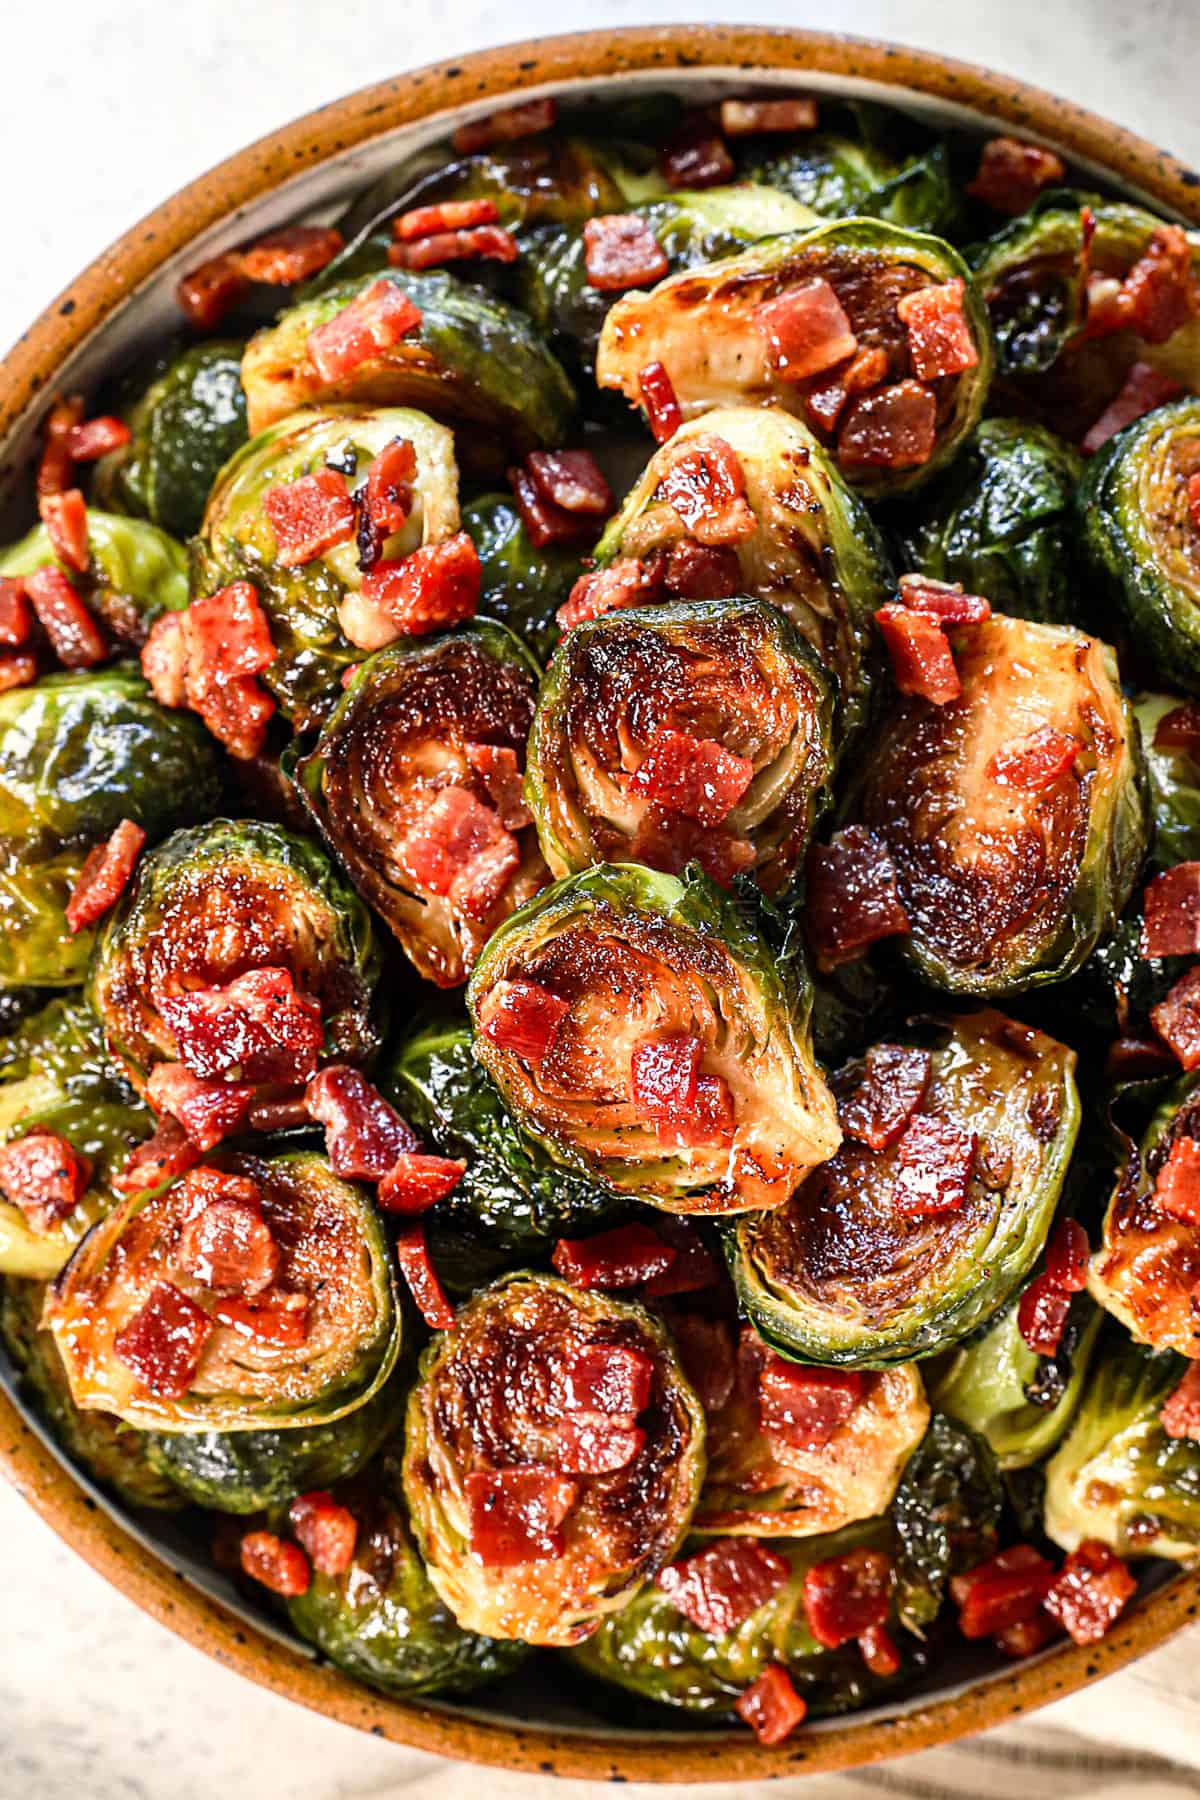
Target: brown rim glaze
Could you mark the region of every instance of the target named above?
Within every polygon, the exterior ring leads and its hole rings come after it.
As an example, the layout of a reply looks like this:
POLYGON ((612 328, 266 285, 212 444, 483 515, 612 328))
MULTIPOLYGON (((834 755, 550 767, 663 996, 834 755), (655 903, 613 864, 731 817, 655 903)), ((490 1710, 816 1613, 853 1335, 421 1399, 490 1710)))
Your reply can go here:
MULTIPOLYGON (((1200 221, 1200 177, 1154 146, 1082 109, 1012 78, 919 51, 864 40, 781 29, 682 25, 585 33, 477 53, 363 89, 273 133, 191 183, 119 240, 56 299, 12 349, 0 376, 0 442, 6 442, 54 381, 60 368, 129 297, 193 240, 302 172, 389 130, 513 92, 630 72, 726 71, 746 82, 759 70, 794 71, 904 91, 990 119, 1051 144, 1189 221, 1200 221)), ((772 1750, 745 1734, 596 1732, 525 1727, 423 1702, 386 1699, 260 1633, 197 1590, 96 1506, 0 1394, 0 1468, 53 1530, 128 1598, 221 1664, 317 1712, 395 1742, 467 1761, 562 1776, 661 1782, 741 1779, 843 1769, 935 1746, 1033 1710, 1124 1666, 1200 1615, 1200 1576, 1184 1571, 1132 1610, 1097 1647, 1068 1647, 917 1707, 820 1728, 772 1750)))

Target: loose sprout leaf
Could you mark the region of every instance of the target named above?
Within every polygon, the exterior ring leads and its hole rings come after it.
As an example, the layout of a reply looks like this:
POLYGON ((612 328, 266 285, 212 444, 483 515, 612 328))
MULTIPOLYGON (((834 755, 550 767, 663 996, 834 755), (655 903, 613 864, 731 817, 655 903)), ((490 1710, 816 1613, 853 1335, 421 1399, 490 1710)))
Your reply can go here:
POLYGON ((899 1608, 901 1619, 913 1630, 921 1631, 933 1621, 944 1602, 949 1578, 983 1560, 995 1550, 1004 1497, 996 1462, 985 1440, 961 1424, 936 1412, 924 1439, 905 1468, 892 1511, 899 1547, 898 1558, 899 1608))

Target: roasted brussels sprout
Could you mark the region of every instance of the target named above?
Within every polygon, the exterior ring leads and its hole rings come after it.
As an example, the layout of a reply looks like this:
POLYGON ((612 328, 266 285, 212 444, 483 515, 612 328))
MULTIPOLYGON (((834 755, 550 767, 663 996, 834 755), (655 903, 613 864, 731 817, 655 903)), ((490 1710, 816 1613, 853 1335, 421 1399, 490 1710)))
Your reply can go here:
POLYGON ((162 708, 151 696, 138 670, 117 664, 101 672, 58 674, 0 695, 0 987, 66 987, 82 980, 95 933, 88 927, 72 935, 64 911, 89 851, 111 835, 123 818, 136 822, 154 840, 176 823, 203 816, 217 806, 221 787, 214 744, 196 717, 162 708))
POLYGON ((1134 710, 1138 721, 1147 772, 1150 810, 1153 824, 1150 860, 1155 869, 1164 870, 1181 862, 1200 859, 1200 763, 1192 749, 1168 725, 1159 733, 1164 721, 1177 714, 1182 704, 1176 696, 1147 693, 1135 697, 1134 710))
POLYGON ((597 383, 639 401, 641 370, 656 362, 666 369, 685 420, 714 407, 771 400, 799 411, 837 437, 834 453, 843 476, 871 495, 908 491, 950 460, 979 419, 990 378, 992 355, 985 311, 955 250, 938 239, 862 217, 770 238, 737 255, 667 278, 650 291, 625 295, 606 317, 596 362, 597 383), (862 393, 829 409, 811 404, 813 394, 829 386, 831 372, 862 352, 872 359, 862 393), (937 315, 939 341, 948 313, 955 320, 953 348, 934 347, 928 326, 937 315), (913 305, 916 295, 937 294, 913 305))
MULTIPOLYGON (((118 642, 135 646, 143 642, 154 620, 165 612, 181 610, 188 602, 187 562, 183 547, 154 524, 89 507, 87 511, 88 548, 91 560, 86 576, 63 571, 118 642)), ((27 576, 47 566, 58 566, 47 528, 39 523, 16 543, 0 551, 0 578, 27 576)))
POLYGON ((9 1280, 0 1281, 0 1339, 18 1369, 22 1386, 55 1439, 84 1472, 130 1506, 144 1507, 157 1512, 173 1512, 185 1503, 175 1489, 158 1473, 146 1452, 146 1436, 105 1412, 80 1412, 71 1397, 66 1373, 53 1338, 40 1325, 45 1288, 41 1282, 9 1280))
POLYGON ((912 928, 903 953, 922 979, 943 991, 983 996, 1017 992, 1071 975, 1113 926, 1129 898, 1146 848, 1148 828, 1138 732, 1109 647, 1077 632, 997 615, 962 633, 957 656, 962 697, 938 707, 919 697, 899 701, 871 750, 854 804, 857 818, 885 839, 896 867, 898 891, 912 928))
POLYGON ((731 600, 687 603, 610 613, 568 632, 542 687, 529 748, 526 790, 551 872, 562 877, 601 862, 632 860, 676 872, 693 854, 727 881, 733 869, 753 871, 764 891, 775 896, 792 885, 832 775, 833 686, 786 617, 762 602, 731 600))
POLYGON ((891 1511, 897 1539, 897 1602, 900 1619, 920 1635, 941 1610, 950 1578, 988 1558, 997 1547, 998 1529, 1004 1505, 1004 1493, 995 1457, 986 1440, 959 1422, 935 1412, 922 1443, 907 1464, 891 1511))
POLYGON ((526 315, 492 293, 440 270, 419 273, 390 269, 366 279, 352 278, 323 288, 320 294, 287 310, 276 324, 254 335, 246 349, 241 370, 251 431, 257 435, 302 406, 336 400, 383 407, 417 407, 459 429, 460 450, 476 469, 502 473, 506 460, 542 445, 554 447, 568 438, 575 413, 575 395, 565 372, 540 339, 526 315), (308 351, 308 337, 378 281, 397 287, 420 311, 419 324, 398 342, 336 380, 323 380, 308 351))
POLYGON ((105 1054, 98 1026, 88 1007, 73 997, 58 997, 0 1041, 0 1139, 9 1144, 37 1130, 59 1133, 91 1165, 87 1190, 75 1209, 54 1223, 33 1222, 19 1207, 0 1197, 0 1273, 46 1279, 56 1274, 86 1231, 115 1204, 110 1180, 136 1142, 151 1135, 153 1120, 105 1054))
POLYGON ((363 661, 309 753, 295 765, 298 788, 327 841, 357 888, 390 928, 422 975, 445 988, 463 983, 491 932, 548 880, 529 812, 521 797, 521 771, 534 708, 537 667, 506 628, 485 620, 451 636, 400 641, 363 661))
POLYGON ((505 1254, 539 1254, 554 1238, 577 1236, 610 1221, 624 1203, 606 1188, 554 1160, 541 1143, 524 1133, 473 1055, 469 1025, 455 1018, 429 1021, 389 1059, 380 1078, 382 1089, 398 1110, 439 1154, 465 1161, 467 1169, 455 1190, 437 1209, 440 1216, 482 1236, 489 1246, 505 1254))
POLYGON ((548 662, 563 631, 554 615, 565 602, 582 568, 578 548, 552 543, 541 547, 535 546, 511 495, 485 495, 462 510, 462 527, 472 539, 481 563, 480 612, 503 623, 528 646, 541 665, 548 662))
MULTIPOLYGON (((1078 499, 1083 545, 1095 572, 1120 611, 1131 640, 1148 656, 1166 681, 1200 693, 1200 537, 1189 514, 1189 480, 1200 473, 1200 400, 1187 398, 1156 409, 1119 433, 1091 460, 1078 499)), ((1200 386, 1200 329, 1197 325, 1197 373, 1200 386)))
POLYGON ((1084 469, 1078 452, 1043 426, 1022 420, 986 419, 978 426, 953 464, 916 502, 896 510, 894 529, 899 566, 986 596, 995 609, 1023 618, 1054 624, 1082 623, 1082 595, 1077 556, 1073 500, 1084 469))
POLYGON ((740 172, 746 179, 782 190, 826 220, 868 215, 905 228, 946 235, 957 225, 961 203, 951 182, 947 147, 941 140, 925 143, 903 142, 894 127, 895 118, 863 120, 863 108, 854 108, 859 119, 847 122, 847 128, 800 133, 763 158, 761 138, 747 140, 752 153, 741 161, 740 172), (866 122, 870 129, 852 135, 853 124, 866 122))
POLYGON ((407 1415, 402 1477, 414 1532, 432 1583, 464 1629, 535 1644, 567 1646, 590 1636, 607 1614, 620 1610, 675 1553, 694 1511, 704 1468, 704 1415, 663 1328, 643 1309, 544 1275, 516 1274, 481 1291, 459 1311, 453 1332, 438 1334, 424 1354, 407 1415), (622 1408, 589 1425, 575 1409, 607 1404, 605 1381, 621 1390, 622 1408))
MULTIPOLYGON (((191 1029, 185 1001, 195 991, 209 994, 258 969, 284 970, 307 1005, 319 1005, 324 1057, 337 1061, 363 1061, 376 1051, 381 1037, 374 996, 381 962, 377 938, 367 910, 318 845, 264 821, 220 819, 176 833, 142 861, 135 878, 102 929, 89 974, 89 995, 112 1049, 137 1083, 144 1083, 152 1066, 180 1056, 180 1033, 191 1029)), ((268 1070, 260 1079, 268 1086, 275 1077, 268 1070)), ((258 1086, 247 1065, 242 1077, 258 1086)))
MULTIPOLYGON (((880 1369, 952 1347, 996 1312, 1029 1274, 1044 1244, 1080 1124, 1072 1050, 989 1009, 929 1028, 929 1081, 910 1129, 879 1151, 847 1136, 840 1150, 784 1207, 731 1221, 726 1248, 743 1308, 763 1339, 787 1355, 816 1363, 880 1369)), ((844 1104, 867 1077, 858 1061, 842 1070, 833 1085, 844 1104)))
POLYGON ((671 474, 715 438, 727 445, 739 465, 754 529, 732 545, 718 547, 736 591, 773 603, 785 612, 839 685, 839 730, 843 739, 865 723, 877 661, 877 633, 872 616, 892 592, 892 575, 884 545, 864 506, 840 478, 833 462, 802 423, 776 408, 730 407, 716 410, 685 426, 653 456, 596 549, 601 567, 627 557, 646 559, 648 567, 667 556, 667 580, 672 579, 670 553, 686 556, 691 542, 687 524, 665 497, 678 477, 671 474))
POLYGON ((1046 1467, 1045 1527, 1050 1539, 1069 1552, 1085 1539, 1097 1539, 1128 1556, 1152 1556, 1191 1561, 1200 1549, 1200 1445, 1192 1438, 1168 1436, 1159 1414, 1189 1365, 1173 1354, 1157 1355, 1130 1342, 1123 1331, 1106 1329, 1072 1429, 1046 1467))
POLYGON ((296 567, 283 563, 276 554, 276 537, 263 503, 270 489, 326 468, 346 476, 351 487, 365 480, 373 460, 397 439, 409 441, 416 455, 416 472, 411 481, 412 506, 403 528, 385 541, 383 554, 401 557, 421 545, 443 542, 459 530, 457 470, 451 434, 423 414, 403 409, 329 406, 302 410, 255 436, 227 465, 211 494, 200 535, 193 546, 194 586, 206 594, 242 578, 252 581, 269 622, 276 657, 262 679, 300 730, 317 723, 335 705, 346 669, 364 655, 356 640, 365 638, 359 613, 362 572, 356 543, 343 543, 296 567))
POLYGON ((780 1413, 787 1413, 787 1373, 794 1366, 773 1355, 747 1327, 741 1333, 735 1382, 729 1398, 708 1416, 708 1473, 692 1526, 698 1532, 798 1538, 838 1530, 844 1526, 883 1513, 891 1503, 904 1466, 924 1436, 930 1415, 919 1370, 911 1363, 846 1380, 861 1384, 848 1397, 849 1413, 823 1445, 791 1440, 786 1422, 773 1429, 770 1404, 778 1391, 780 1413))
POLYGON ((811 1054, 807 997, 794 970, 783 971, 746 910, 693 867, 680 879, 628 864, 602 866, 559 882, 508 920, 488 943, 467 989, 477 1055, 525 1132, 541 1142, 553 1159, 668 1211, 722 1213, 779 1205, 836 1148, 839 1136, 833 1102, 811 1054), (679 1064, 683 1079, 672 1079, 665 1064, 679 1064))
POLYGON ((391 1256, 380 1219, 362 1188, 337 1178, 323 1156, 301 1151, 265 1157, 229 1157, 222 1168, 195 1170, 157 1193, 133 1195, 90 1232, 49 1292, 44 1320, 54 1335, 77 1407, 114 1413, 128 1423, 157 1432, 290 1431, 330 1424, 364 1407, 385 1384, 400 1351, 401 1324, 391 1256))
POLYGON ((240 378, 242 346, 237 342, 211 341, 187 347, 157 371, 127 413, 132 435, 131 443, 103 458, 96 469, 95 490, 103 505, 144 518, 180 539, 191 537, 200 527, 208 495, 223 465, 247 441, 246 404, 240 378))

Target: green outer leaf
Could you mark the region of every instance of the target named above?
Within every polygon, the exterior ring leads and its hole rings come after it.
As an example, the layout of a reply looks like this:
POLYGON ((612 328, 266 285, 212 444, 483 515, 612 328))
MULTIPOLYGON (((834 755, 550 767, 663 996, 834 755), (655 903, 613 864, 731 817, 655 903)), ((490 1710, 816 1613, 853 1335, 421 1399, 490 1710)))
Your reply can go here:
MULTIPOLYGON (((156 524, 89 507, 87 513, 89 550, 96 573, 98 592, 86 590, 81 579, 67 572, 72 585, 80 589, 102 615, 108 594, 131 604, 146 629, 164 612, 182 610, 188 603, 187 564, 184 548, 156 524)), ((24 538, 0 552, 0 578, 29 575, 44 567, 57 566, 48 531, 39 523, 24 538)))
POLYGON ((534 547, 517 507, 509 495, 489 493, 463 509, 462 526, 474 542, 482 567, 480 612, 499 620, 526 644, 541 665, 547 663, 562 633, 554 615, 567 598, 575 581, 584 569, 578 550, 553 543, 540 548, 534 547))
POLYGON ((947 148, 941 140, 919 150, 872 144, 831 130, 795 135, 766 158, 761 158, 761 140, 752 140, 752 161, 742 171, 747 179, 779 188, 827 220, 868 215, 902 227, 947 235, 954 227, 962 204, 951 180, 947 148))
POLYGON ((1176 695, 1142 693, 1134 699, 1134 710, 1138 721, 1147 772, 1153 835, 1150 851, 1150 865, 1159 872, 1185 861, 1200 859, 1200 766, 1186 750, 1156 747, 1155 732, 1163 717, 1183 704, 1176 695))
POLYGON ((900 1616, 906 1625, 919 1632, 936 1617, 944 1601, 949 1578, 983 1560, 995 1550, 1004 1498, 995 1456, 984 1437, 938 1412, 934 1414, 924 1439, 908 1463, 892 1508, 898 1544, 897 1571, 900 1616))

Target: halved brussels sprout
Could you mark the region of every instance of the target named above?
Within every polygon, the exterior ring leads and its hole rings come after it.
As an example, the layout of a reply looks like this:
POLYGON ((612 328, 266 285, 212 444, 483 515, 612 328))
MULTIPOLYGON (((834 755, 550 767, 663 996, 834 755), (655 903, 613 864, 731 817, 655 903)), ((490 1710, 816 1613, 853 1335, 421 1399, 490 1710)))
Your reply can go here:
POLYGON ((546 1276, 517 1273, 480 1292, 459 1311, 453 1332, 437 1334, 424 1355, 408 1409, 402 1476, 414 1532, 431 1581, 462 1627, 491 1636, 545 1645, 569 1646, 591 1635, 605 1616, 619 1610, 670 1560, 688 1528, 704 1471, 704 1410, 684 1378, 666 1331, 643 1308, 546 1276), (650 1386, 624 1463, 603 1473, 575 1472, 597 1459, 567 1448, 573 1416, 564 1396, 577 1391, 583 1367, 605 1358, 637 1362, 650 1386))
POLYGON ((995 1457, 984 1437, 941 1413, 934 1413, 922 1442, 907 1464, 891 1510, 897 1541, 897 1611, 902 1622, 920 1636, 941 1611, 951 1577, 983 1562, 996 1550, 1005 1494, 995 1457))
POLYGON ((833 1101, 812 1056, 808 1025, 809 997, 803 973, 779 965, 751 913, 692 866, 683 879, 628 865, 604 865, 557 883, 506 922, 487 945, 467 989, 477 1054, 524 1131, 543 1144, 553 1159, 667 1211, 725 1213, 779 1205, 840 1141, 833 1101), (699 1058, 692 1101, 678 1117, 670 1108, 656 1118, 634 1070, 635 1051, 654 1062, 654 1045, 665 1039, 699 1058), (535 1047, 517 1014, 531 1001, 549 1031, 535 1047))
POLYGON ((1200 1550, 1200 1445, 1190 1437, 1168 1437, 1158 1415, 1187 1368, 1187 1363, 1173 1354, 1156 1355, 1135 1344, 1119 1329, 1109 1328, 1102 1337, 1092 1373, 1070 1433, 1046 1466, 1045 1528, 1049 1538, 1070 1552, 1086 1539, 1099 1539, 1126 1556, 1152 1556, 1191 1562, 1200 1550))
POLYGON ((70 933, 64 910, 90 850, 109 837, 123 819, 132 819, 154 840, 175 824, 203 816, 219 804, 220 782, 215 746, 197 717, 158 705, 136 668, 117 664, 99 672, 75 672, 45 677, 31 686, 0 694, 0 987, 66 987, 82 980, 94 937, 91 927, 70 933))
POLYGON ((762 155, 763 139, 747 139, 748 155, 740 159, 740 173, 748 180, 780 189, 825 219, 868 216, 907 228, 947 235, 957 226, 961 203, 952 181, 946 144, 942 140, 916 142, 907 122, 881 109, 854 108, 845 128, 799 133, 762 155), (853 126, 867 127, 852 136, 853 126))
POLYGON ((569 438, 575 412, 575 395, 567 375, 522 312, 494 294, 440 270, 423 273, 386 269, 380 274, 352 278, 324 287, 319 296, 300 302, 249 341, 240 370, 252 433, 262 433, 301 406, 336 401, 358 402, 378 407, 416 407, 457 428, 462 456, 476 469, 502 472, 507 461, 541 445, 553 447, 569 438), (308 354, 307 338, 380 279, 400 289, 421 311, 420 325, 391 348, 380 352, 337 381, 323 381, 308 354))
POLYGON ((682 427, 651 459, 597 546, 596 559, 602 567, 624 557, 651 558, 688 539, 687 527, 673 507, 657 496, 675 464, 703 439, 720 438, 734 451, 745 480, 745 499, 754 520, 754 530, 725 551, 736 554, 740 592, 768 601, 783 610, 839 685, 839 732, 845 738, 865 722, 879 655, 874 613, 892 594, 893 578, 884 544, 860 499, 844 484, 833 461, 803 424, 778 408, 730 407, 715 410, 682 427))
POLYGON ((457 466, 451 434, 422 413, 399 408, 330 406, 302 409, 250 440, 225 468, 211 493, 200 536, 192 546, 194 589, 207 594, 237 580, 251 580, 269 621, 276 657, 262 679, 299 730, 317 723, 335 704, 346 667, 361 660, 363 652, 345 633, 356 630, 356 610, 362 578, 357 543, 345 542, 298 566, 285 565, 277 557, 275 533, 263 505, 269 490, 326 468, 343 475, 351 489, 364 482, 373 459, 397 438, 411 442, 416 456, 411 510, 402 529, 387 539, 382 553, 391 558, 454 536, 459 526, 457 466))
MULTIPOLYGON (((1090 462, 1078 499, 1083 546, 1095 572, 1121 613, 1129 636, 1152 660, 1166 682, 1200 693, 1200 534, 1192 523, 1188 497, 1189 479, 1200 472, 1200 400, 1186 398, 1153 410, 1114 437, 1090 462)), ((1198 326, 1197 383, 1200 387, 1200 330, 1198 326)))
POLYGON ((466 1171, 452 1194, 438 1206, 438 1215, 479 1234, 488 1245, 504 1253, 539 1254, 555 1238, 578 1236, 609 1222, 624 1204, 606 1188, 556 1161, 543 1146, 521 1129, 473 1054, 470 1028, 464 1020, 433 1020, 399 1047, 379 1076, 381 1089, 436 1153, 465 1161, 466 1171))
POLYGON ((82 1201, 67 1217, 45 1229, 35 1229, 19 1208, 0 1197, 0 1273, 46 1279, 56 1274, 86 1231, 115 1204, 110 1179, 137 1143, 151 1134, 155 1122, 105 1054, 100 1027, 89 1007, 73 997, 57 997, 0 1042, 0 1141, 8 1143, 39 1129, 60 1133, 91 1165, 91 1180, 82 1201))
POLYGON ((1019 617, 1054 624, 1082 623, 1082 586, 1078 572, 1074 509, 1075 493, 1084 470, 1077 451, 1042 425, 1022 420, 986 419, 978 426, 949 470, 916 502, 896 511, 894 529, 899 566, 986 596, 994 608, 1019 617))
POLYGON ((889 716, 863 771, 854 815, 885 839, 896 867, 898 892, 912 926, 903 953, 922 979, 947 992, 985 996, 1017 992, 1071 975, 1115 923, 1131 894, 1146 847, 1148 828, 1139 739, 1131 708, 1122 695, 1115 656, 1109 646, 1074 631, 996 615, 961 634, 956 648, 962 697, 938 707, 921 698, 901 699, 889 716), (1060 755, 1072 739, 1078 747, 1072 766, 1044 775, 1038 765, 1043 740, 1060 755), (1028 748, 1033 766, 1027 777, 1022 759, 1028 748))
POLYGON ((380 1033, 375 994, 382 956, 369 913, 318 844, 264 821, 218 819, 174 834, 142 861, 133 881, 102 927, 89 975, 88 993, 113 1051, 137 1083, 144 1083, 154 1063, 178 1060, 177 1039, 161 1008, 191 989, 221 986, 254 969, 286 969, 299 991, 320 1004, 326 1059, 363 1062, 379 1047, 380 1033))
POLYGON ((336 1489, 335 1500, 352 1512, 358 1528, 353 1557, 343 1574, 329 1575, 314 1569, 306 1592, 287 1601, 288 1618, 299 1635, 349 1675, 391 1694, 464 1694, 519 1667, 531 1652, 524 1644, 485 1637, 462 1629, 431 1583, 414 1544, 398 1493, 399 1473, 388 1454, 359 1480, 336 1489))
POLYGON ((263 1218, 280 1255, 270 1290, 297 1330, 286 1330, 266 1315, 258 1327, 254 1300, 228 1301, 203 1277, 219 1267, 194 1254, 188 1227, 198 1218, 196 1192, 189 1176, 156 1193, 132 1195, 91 1231, 48 1292, 44 1322, 54 1334, 78 1408, 110 1412, 132 1425, 156 1432, 289 1431, 329 1424, 366 1405, 388 1380, 401 1348, 401 1321, 392 1258, 379 1216, 362 1188, 337 1177, 324 1157, 308 1152, 224 1158, 221 1168, 258 1188, 263 1218))
POLYGON ((1155 742, 1162 721, 1183 704, 1177 696, 1149 693, 1136 696, 1133 707, 1138 721, 1146 767, 1153 832, 1149 858, 1154 869, 1164 870, 1184 861, 1200 859, 1200 764, 1187 745, 1155 742))
POLYGON ((462 984, 495 928, 544 885, 548 876, 520 790, 521 769, 534 712, 537 667, 508 630, 487 620, 451 635, 396 643, 363 660, 309 753, 295 763, 296 784, 315 821, 361 894, 384 920, 421 974, 444 988, 462 984))
MULTIPOLYGON (((597 384, 621 391, 632 404, 640 399, 640 371, 655 361, 665 366, 685 420, 714 407, 771 401, 799 411, 810 382, 782 379, 773 366, 768 332, 755 310, 815 280, 831 287, 856 343, 846 350, 882 351, 887 363, 871 392, 908 383, 900 392, 906 403, 916 391, 933 393, 931 433, 904 455, 851 455, 845 426, 854 406, 841 419, 836 453, 843 475, 869 494, 897 493, 917 486, 952 458, 980 417, 991 373, 992 354, 985 310, 956 251, 940 239, 859 217, 766 239, 740 254, 666 278, 651 291, 626 294, 606 317, 596 361, 597 384), (962 310, 975 363, 935 379, 930 391, 915 376, 908 331, 896 308, 907 296, 963 280, 962 310)), ((827 367, 815 379, 828 381, 827 367)))
POLYGON ((822 1447, 799 1446, 767 1428, 760 1419, 760 1376, 770 1354, 752 1329, 744 1328, 740 1338, 736 1379, 728 1400, 708 1417, 708 1472, 692 1527, 697 1532, 798 1538, 831 1531, 887 1511, 908 1459, 923 1438, 931 1416, 919 1370, 910 1363, 866 1375, 862 1393, 849 1416, 822 1447))
MULTIPOLYGON (((91 560, 87 576, 63 571, 120 644, 136 646, 142 644, 153 622, 164 612, 180 610, 188 604, 187 558, 181 545, 154 524, 89 507, 87 511, 88 548, 91 560)), ((46 526, 38 524, 16 543, 0 550, 0 578, 28 576, 43 568, 59 566, 46 526)))
MULTIPOLYGON (((1075 1053, 1061 1044, 990 1009, 932 1025, 922 1037, 931 1057, 930 1080, 918 1114, 941 1125, 945 1167, 966 1190, 961 1204, 940 1211, 898 1210, 896 1196, 901 1170, 910 1166, 903 1138, 878 1152, 850 1138, 785 1206, 773 1212, 746 1215, 730 1224, 726 1246, 742 1307, 763 1339, 786 1355, 814 1363, 876 1369, 934 1354, 961 1341, 1010 1298, 1033 1268, 1049 1230, 1077 1135, 1080 1111, 1074 1079, 1075 1053)), ((848 1096, 862 1079, 864 1064, 856 1062, 842 1070, 833 1083, 839 1096, 848 1096)), ((936 1142, 916 1167, 933 1181, 941 1166, 936 1142)))
POLYGON ((95 492, 103 505, 147 519, 179 539, 191 537, 200 527, 208 495, 223 465, 247 440, 246 403, 239 376, 243 345, 230 341, 211 341, 187 347, 159 368, 125 413, 133 435, 129 444, 103 458, 95 469, 95 492))
POLYGON ((462 510, 462 528, 472 539, 481 563, 480 612, 503 623, 528 646, 541 665, 548 662, 563 632, 555 617, 583 568, 578 548, 554 543, 535 547, 520 513, 510 495, 496 494, 483 496, 462 510))
POLYGON ((549 869, 559 877, 602 862, 630 860, 675 870, 692 854, 719 855, 726 844, 738 850, 738 867, 753 871, 765 892, 775 896, 792 885, 832 777, 833 686, 798 633, 777 610, 757 601, 724 600, 615 611, 568 632, 543 683, 529 744, 526 790, 549 869), (713 800, 708 791, 683 815, 637 789, 638 772, 654 765, 655 741, 674 732, 719 747, 740 764, 729 792, 713 800))
POLYGON ((146 1453, 146 1437, 105 1412, 80 1412, 71 1398, 66 1373, 52 1335, 39 1326, 46 1289, 40 1281, 10 1279, 0 1280, 0 1340, 7 1349, 38 1412, 57 1441, 85 1472, 134 1507, 161 1510, 176 1510, 185 1503, 174 1487, 157 1472, 146 1453))

